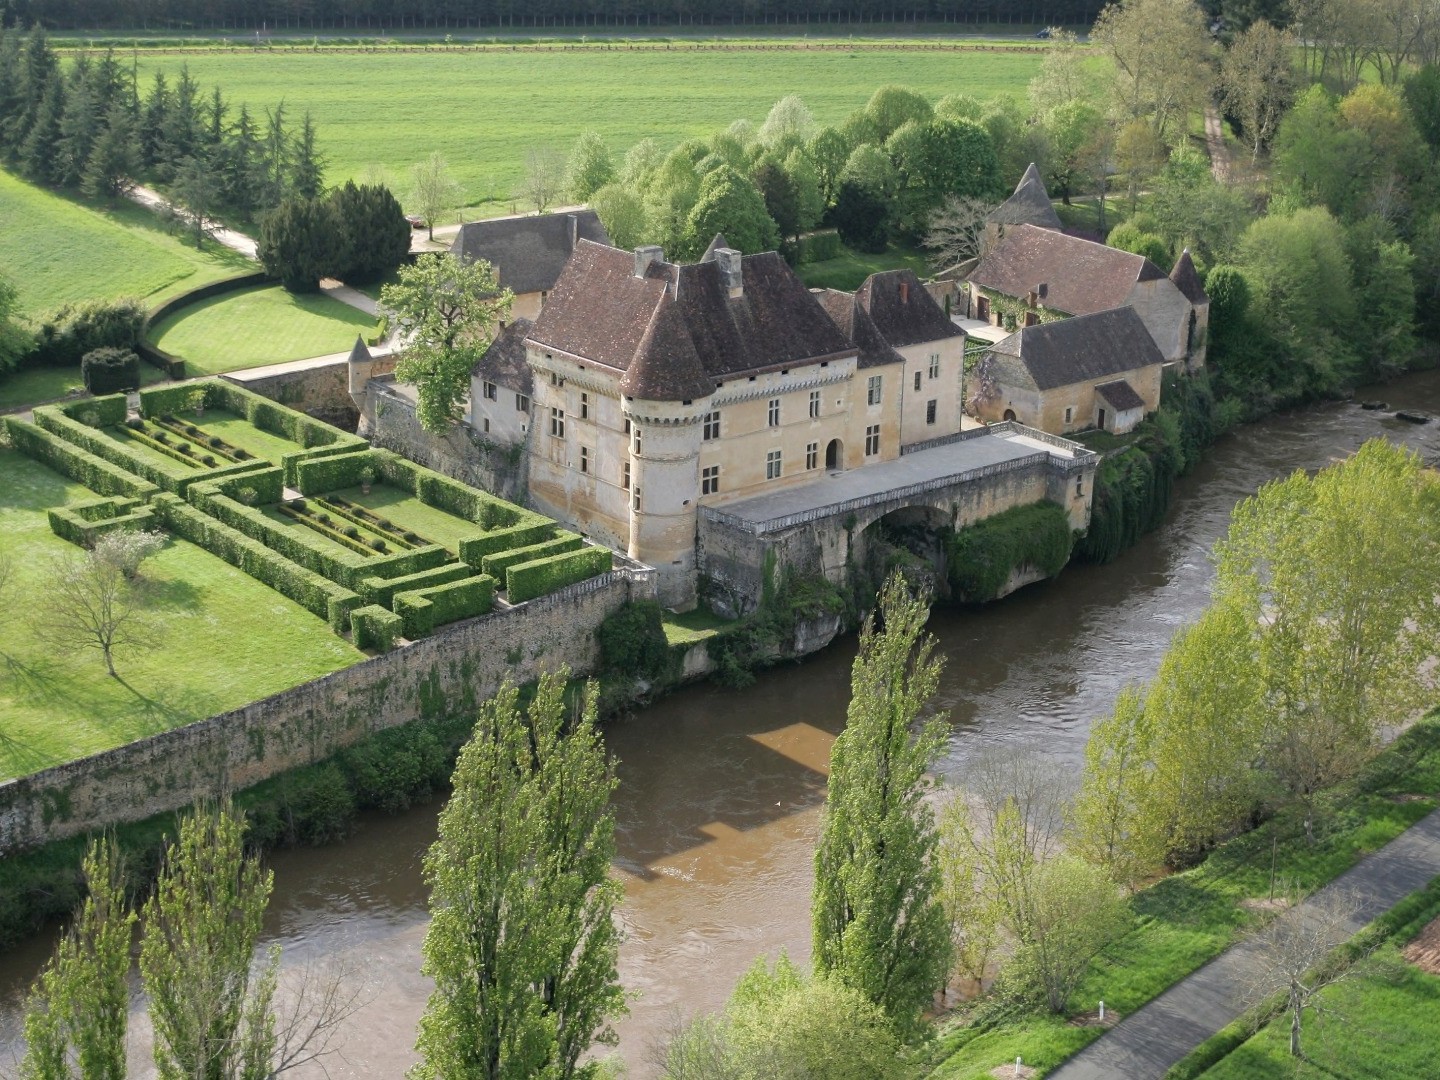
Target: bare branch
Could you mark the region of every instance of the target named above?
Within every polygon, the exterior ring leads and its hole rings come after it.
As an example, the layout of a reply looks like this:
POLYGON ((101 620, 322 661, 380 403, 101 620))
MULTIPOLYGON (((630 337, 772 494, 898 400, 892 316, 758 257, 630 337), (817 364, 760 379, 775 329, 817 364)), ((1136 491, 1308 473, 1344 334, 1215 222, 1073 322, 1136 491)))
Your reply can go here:
POLYGON ((274 1013, 275 1048, 273 1076, 322 1060, 337 1051, 332 1042, 340 1026, 375 999, 375 987, 365 978, 359 963, 332 957, 306 963, 282 977, 279 995, 286 1004, 274 1013))
POLYGON ((971 196, 960 197, 951 195, 931 214, 929 228, 922 245, 932 251, 931 265, 939 272, 983 255, 986 218, 994 208, 994 204, 971 196))

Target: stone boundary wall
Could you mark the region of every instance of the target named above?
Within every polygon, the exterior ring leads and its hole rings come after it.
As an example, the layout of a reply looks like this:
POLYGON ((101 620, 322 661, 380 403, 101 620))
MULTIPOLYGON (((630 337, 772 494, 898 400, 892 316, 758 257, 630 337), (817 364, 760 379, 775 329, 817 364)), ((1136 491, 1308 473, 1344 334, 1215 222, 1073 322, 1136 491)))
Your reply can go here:
POLYGON ((655 599, 655 574, 651 568, 624 567, 533 601, 441 629, 433 636, 223 714, 117 748, 0 784, 0 857, 66 837, 175 810, 202 796, 246 788, 288 770, 315 763, 375 732, 411 721, 477 708, 506 678, 520 684, 567 664, 575 675, 592 673, 599 658, 595 631, 604 619, 632 600, 655 599))
MULTIPOLYGON (((349 364, 344 358, 328 364, 258 377, 247 377, 243 370, 218 376, 286 406, 350 432, 356 432, 360 411, 349 390, 349 364)), ((397 359, 393 354, 377 357, 372 365, 377 372, 392 371, 397 359)))

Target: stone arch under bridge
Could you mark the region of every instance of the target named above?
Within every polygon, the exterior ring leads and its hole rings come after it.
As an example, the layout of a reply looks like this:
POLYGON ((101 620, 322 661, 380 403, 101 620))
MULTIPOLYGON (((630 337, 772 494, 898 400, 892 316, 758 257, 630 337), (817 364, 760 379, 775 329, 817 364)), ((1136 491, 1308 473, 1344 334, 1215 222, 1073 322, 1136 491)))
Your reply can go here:
POLYGON ((897 459, 719 506, 702 506, 697 519, 697 571, 709 579, 709 594, 736 614, 753 610, 761 598, 766 570, 822 577, 843 588, 849 585, 854 568, 865 565, 873 526, 880 522, 941 525, 959 529, 1014 507, 1049 499, 1067 509, 1074 529, 1088 528, 1094 475, 1100 457, 1079 444, 1013 423, 1002 423, 904 449, 897 459))

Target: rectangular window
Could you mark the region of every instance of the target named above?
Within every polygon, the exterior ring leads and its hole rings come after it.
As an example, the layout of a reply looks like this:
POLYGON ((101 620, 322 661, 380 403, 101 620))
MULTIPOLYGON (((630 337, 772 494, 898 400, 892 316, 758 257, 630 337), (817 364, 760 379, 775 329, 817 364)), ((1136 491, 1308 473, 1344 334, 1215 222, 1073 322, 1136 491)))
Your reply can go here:
POLYGON ((708 442, 720 438, 720 414, 718 410, 705 414, 703 425, 703 439, 708 442))
POLYGON ((768 426, 772 427, 776 427, 780 425, 780 398, 770 399, 768 406, 768 426))
POLYGON ((1067 424, 1072 423, 1073 407, 1066 407, 1064 414, 1064 422, 1067 424))
POLYGON ((627 417, 624 421, 624 433, 629 435, 632 429, 632 424, 631 419, 627 417))
POLYGON ((484 398, 493 401, 498 399, 498 393, 497 386, 493 382, 485 381, 482 384, 484 398))
POLYGON ((818 442, 812 442, 807 444, 806 453, 806 470, 814 470, 818 464, 818 442))
POLYGON ((815 419, 820 417, 821 403, 821 392, 817 390, 809 393, 809 418, 815 419))
POLYGON ((632 510, 637 513, 641 511, 641 492, 638 486, 633 490, 632 503, 632 510))
POLYGON ((1075 493, 1077 497, 1083 496, 1083 475, 1081 476, 1077 476, 1075 493))
POLYGON ((872 405, 880 404, 882 399, 882 376, 877 375, 869 377, 868 381, 867 396, 867 404, 872 405))
POLYGON ((702 496, 715 494, 719 489, 719 479, 720 467, 716 465, 702 469, 701 477, 702 481, 702 496))
POLYGON ((772 480, 780 477, 782 469, 782 458, 781 451, 777 450, 767 451, 766 462, 766 476, 767 480, 772 480))
POLYGON ((589 470, 589 450, 585 447, 580 447, 580 471, 587 474, 589 470))
POLYGON ((484 433, 490 433, 490 422, 489 418, 483 418, 483 429, 484 433))
POLYGON ((921 372, 917 370, 914 374, 914 391, 918 393, 921 389, 921 382, 922 376, 921 372))
POLYGON ((937 399, 931 399, 927 402, 926 409, 926 421, 927 425, 932 425, 936 423, 937 409, 937 399))
POLYGON ((529 397, 525 395, 517 393, 515 396, 515 407, 517 411, 528 413, 530 405, 529 397))
POLYGON ((631 487, 631 466, 630 461, 626 460, 621 463, 621 488, 627 490, 631 487))
POLYGON ((940 369, 940 355, 937 353, 931 353, 929 360, 929 378, 934 379, 939 377, 940 369))
POLYGON ((589 419, 589 407, 588 394, 583 392, 580 394, 580 412, 579 414, 581 419, 589 419))
POLYGON ((865 456, 874 456, 878 454, 880 449, 880 425, 871 425, 866 427, 865 448, 865 456))
POLYGON ((550 434, 554 437, 562 439, 565 437, 565 414, 563 410, 555 407, 550 408, 550 434))
POLYGON ((641 452, 641 430, 636 426, 633 432, 633 453, 638 456, 641 452))

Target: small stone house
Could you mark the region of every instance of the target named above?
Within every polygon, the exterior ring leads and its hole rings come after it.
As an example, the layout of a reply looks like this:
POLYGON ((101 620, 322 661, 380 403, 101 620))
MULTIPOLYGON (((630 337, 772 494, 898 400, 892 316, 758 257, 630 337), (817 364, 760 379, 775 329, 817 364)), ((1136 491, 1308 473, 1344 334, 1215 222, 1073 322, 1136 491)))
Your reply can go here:
POLYGON ((1158 409, 1165 360, 1139 314, 1132 307, 1120 307, 1092 314, 1024 327, 992 346, 982 357, 971 378, 970 409, 980 419, 990 422, 1014 420, 1056 435, 1097 428, 1120 435, 1133 429, 1146 415, 1158 409))
POLYGON ((534 216, 506 217, 463 224, 451 247, 451 252, 468 261, 483 259, 497 270, 500 286, 509 288, 515 295, 510 318, 534 320, 579 241, 583 239, 608 246, 610 241, 604 226, 593 209, 534 216))
POLYGON ((1088 315, 1126 306, 1136 310, 1167 364, 1183 363, 1188 371, 1203 368, 1209 303, 1187 252, 1183 254, 1169 277, 1148 258, 1028 223, 1011 226, 968 276, 967 316, 1015 331, 1057 318, 1088 315))

